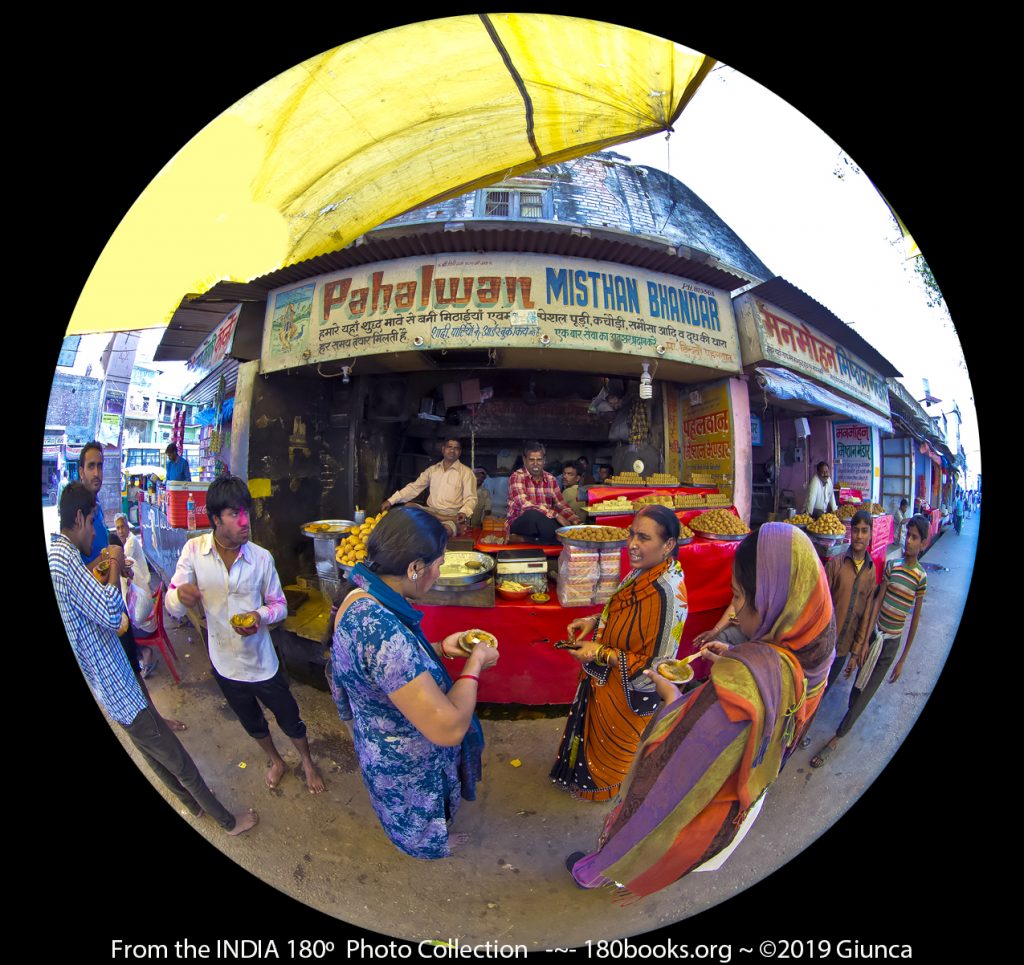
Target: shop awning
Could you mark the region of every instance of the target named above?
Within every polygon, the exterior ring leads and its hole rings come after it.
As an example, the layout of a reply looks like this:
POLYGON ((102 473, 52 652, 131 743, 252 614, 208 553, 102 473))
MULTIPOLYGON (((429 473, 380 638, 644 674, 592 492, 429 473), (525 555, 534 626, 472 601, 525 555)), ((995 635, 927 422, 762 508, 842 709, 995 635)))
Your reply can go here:
POLYGON ((222 279, 239 283, 341 248, 377 225, 424 203, 456 196, 547 164, 564 161, 671 128, 715 62, 704 55, 654 35, 597 21, 540 14, 454 16, 384 31, 325 52, 273 78, 221 114, 182 148, 139 197, 106 245, 75 308, 67 334, 140 329, 165 326, 186 293, 201 294, 222 279))
POLYGON ((892 424, 887 418, 861 405, 845 400, 826 389, 786 369, 762 367, 756 367, 754 371, 759 385, 766 394, 777 400, 799 400, 889 433, 893 432, 892 424))

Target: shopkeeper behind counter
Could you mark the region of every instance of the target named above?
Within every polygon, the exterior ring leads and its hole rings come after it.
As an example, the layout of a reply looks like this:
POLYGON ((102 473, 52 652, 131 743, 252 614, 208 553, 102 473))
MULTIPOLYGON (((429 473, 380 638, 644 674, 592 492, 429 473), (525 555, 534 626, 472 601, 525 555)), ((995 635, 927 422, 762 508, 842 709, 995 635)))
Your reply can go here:
POLYGON ((580 523, 579 518, 566 503, 554 476, 544 471, 545 449, 540 442, 527 442, 523 448, 524 465, 510 476, 509 485, 507 525, 510 533, 509 542, 527 542, 537 544, 557 544, 556 530, 564 525, 580 523))
POLYGON ((416 497, 429 487, 426 509, 444 524, 450 535, 461 535, 467 531, 477 503, 477 480, 472 470, 460 462, 462 449, 460 441, 456 436, 444 438, 441 462, 431 465, 414 481, 396 492, 381 504, 381 512, 385 512, 393 506, 408 502, 416 497))
POLYGON ((811 479, 808 489, 805 512, 816 519, 826 512, 836 512, 837 506, 832 483, 830 477, 830 470, 828 464, 823 461, 818 463, 815 476, 811 479))

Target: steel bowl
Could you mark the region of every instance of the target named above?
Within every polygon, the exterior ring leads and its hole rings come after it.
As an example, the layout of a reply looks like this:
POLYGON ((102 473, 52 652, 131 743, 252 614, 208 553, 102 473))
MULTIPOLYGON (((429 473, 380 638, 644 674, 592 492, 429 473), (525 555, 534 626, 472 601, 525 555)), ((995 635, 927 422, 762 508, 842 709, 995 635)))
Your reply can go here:
POLYGON ((354 528, 358 525, 353 520, 331 519, 324 519, 302 524, 300 531, 305 536, 316 539, 330 539, 336 542, 347 535, 347 530, 354 528), (329 526, 324 530, 314 530, 309 527, 329 526))
POLYGON ((528 587, 524 590, 520 591, 504 590, 499 583, 495 588, 496 593, 503 598, 511 600, 524 600, 530 597, 533 593, 538 592, 532 587, 528 587))
POLYGON ((439 587, 456 587, 486 581, 492 574, 495 567, 495 559, 491 555, 474 551, 447 551, 441 569, 441 573, 435 585, 439 587))
POLYGON ((741 541, 750 533, 738 534, 720 534, 707 532, 699 530, 694 530, 696 536, 707 539, 718 541, 741 541))

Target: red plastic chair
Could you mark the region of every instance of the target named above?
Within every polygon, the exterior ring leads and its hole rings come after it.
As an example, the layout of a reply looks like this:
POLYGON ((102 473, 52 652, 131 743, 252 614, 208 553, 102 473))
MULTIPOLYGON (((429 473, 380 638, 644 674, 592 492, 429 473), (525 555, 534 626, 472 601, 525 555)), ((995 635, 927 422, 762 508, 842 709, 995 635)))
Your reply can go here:
POLYGON ((181 678, 176 669, 170 655, 177 659, 177 655, 164 627, 163 593, 164 589, 162 582, 154 596, 154 609, 156 629, 153 634, 146 636, 141 635, 137 629, 135 633, 135 639, 138 646, 154 646, 159 649, 176 683, 180 683, 181 678))

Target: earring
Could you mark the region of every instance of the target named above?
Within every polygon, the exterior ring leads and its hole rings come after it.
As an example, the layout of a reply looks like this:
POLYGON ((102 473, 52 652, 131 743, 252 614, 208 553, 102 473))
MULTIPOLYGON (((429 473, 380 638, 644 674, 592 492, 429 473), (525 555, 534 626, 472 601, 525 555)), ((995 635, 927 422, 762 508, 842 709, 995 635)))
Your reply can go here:
POLYGON ((418 578, 418 573, 415 571, 413 571, 410 576, 411 580, 416 581, 418 578))

